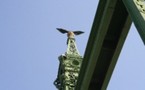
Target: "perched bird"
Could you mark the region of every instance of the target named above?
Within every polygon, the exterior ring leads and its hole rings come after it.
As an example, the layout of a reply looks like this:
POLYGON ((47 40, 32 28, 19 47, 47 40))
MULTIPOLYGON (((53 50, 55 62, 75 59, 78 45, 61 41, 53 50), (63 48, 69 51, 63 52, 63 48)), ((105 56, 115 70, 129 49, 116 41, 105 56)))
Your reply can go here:
POLYGON ((57 30, 64 34, 67 33, 68 38, 74 38, 75 35, 79 35, 85 32, 81 31, 69 31, 61 28, 57 28, 57 30))

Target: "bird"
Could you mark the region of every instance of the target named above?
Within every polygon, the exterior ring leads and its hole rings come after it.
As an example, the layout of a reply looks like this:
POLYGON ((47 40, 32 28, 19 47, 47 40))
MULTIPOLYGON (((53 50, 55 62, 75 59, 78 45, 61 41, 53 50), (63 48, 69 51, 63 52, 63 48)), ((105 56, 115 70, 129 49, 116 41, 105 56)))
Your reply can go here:
POLYGON ((56 28, 57 30, 64 34, 67 33, 67 37, 70 38, 74 38, 75 35, 79 35, 85 32, 81 31, 71 31, 64 29, 60 28, 56 28))

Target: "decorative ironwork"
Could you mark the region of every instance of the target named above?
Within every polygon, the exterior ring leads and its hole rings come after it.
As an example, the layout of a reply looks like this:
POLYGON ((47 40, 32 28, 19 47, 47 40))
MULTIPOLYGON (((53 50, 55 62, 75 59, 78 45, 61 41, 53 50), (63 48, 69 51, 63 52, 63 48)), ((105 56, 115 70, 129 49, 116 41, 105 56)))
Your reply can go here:
POLYGON ((65 53, 69 54, 80 55, 78 51, 76 46, 75 39, 73 38, 68 38, 68 45, 67 52, 65 53))
POLYGON ((60 90, 75 90, 75 87, 77 83, 77 80, 79 72, 81 65, 82 60, 82 56, 80 56, 80 55, 77 48, 74 36, 75 35, 77 34, 78 35, 84 32, 79 31, 75 31, 73 32, 58 28, 58 29, 61 33, 65 33, 69 34, 66 36, 68 36, 67 43, 67 50, 65 54, 63 54, 60 56, 59 57, 60 64, 59 67, 57 79, 54 81, 54 85, 60 90))

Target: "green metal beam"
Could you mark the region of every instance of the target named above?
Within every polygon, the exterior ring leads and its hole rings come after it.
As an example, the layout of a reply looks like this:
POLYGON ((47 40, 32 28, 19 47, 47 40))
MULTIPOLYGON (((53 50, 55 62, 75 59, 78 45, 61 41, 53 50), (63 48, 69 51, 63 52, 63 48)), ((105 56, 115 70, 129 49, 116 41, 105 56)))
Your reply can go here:
POLYGON ((128 11, 129 12, 132 19, 141 37, 145 45, 145 1, 143 0, 123 0, 124 3, 128 11))
POLYGON ((115 66, 119 55, 125 40, 129 30, 131 24, 131 20, 128 14, 124 5, 123 4, 122 0, 100 0, 98 7, 98 8, 94 21, 89 39, 86 50, 84 58, 80 72, 76 88, 76 90, 106 90, 108 84, 115 66))
POLYGON ((98 7, 98 10, 95 17, 91 32, 88 43, 85 54, 81 69, 78 80, 78 83, 76 87, 76 90, 88 90, 90 82, 91 82, 91 77, 92 79, 93 72, 95 69, 96 63, 98 61, 93 59, 100 57, 99 56, 99 55, 103 42, 105 36, 107 32, 107 29, 109 25, 112 15, 113 10, 112 8, 114 5, 116 1, 111 4, 110 1, 111 0, 100 0, 98 7))

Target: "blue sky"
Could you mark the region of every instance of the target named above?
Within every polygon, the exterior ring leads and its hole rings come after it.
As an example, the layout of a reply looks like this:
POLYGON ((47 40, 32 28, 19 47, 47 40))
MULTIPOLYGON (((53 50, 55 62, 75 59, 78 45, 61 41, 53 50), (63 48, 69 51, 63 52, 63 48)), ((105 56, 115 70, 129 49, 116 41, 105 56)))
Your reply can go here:
MULTIPOLYGON (((52 82, 56 79, 58 68, 58 56, 66 51, 66 36, 56 31, 56 27, 60 27, 72 30, 81 30, 85 32, 85 33, 76 38, 77 45, 79 50, 82 56, 84 54, 87 42, 92 25, 93 21, 96 11, 98 3, 98 0, 90 0, 92 1, 86 0, 87 1, 81 0, 72 0, 74 1, 66 0, 8 0, 1 0, 0 3, 0 90, 56 90, 52 82)), ((121 54, 110 82, 107 90, 145 90, 145 85, 144 87, 145 80, 144 75, 145 77, 145 62, 144 58, 145 48, 137 31, 134 26, 132 26, 124 46, 121 54)))

